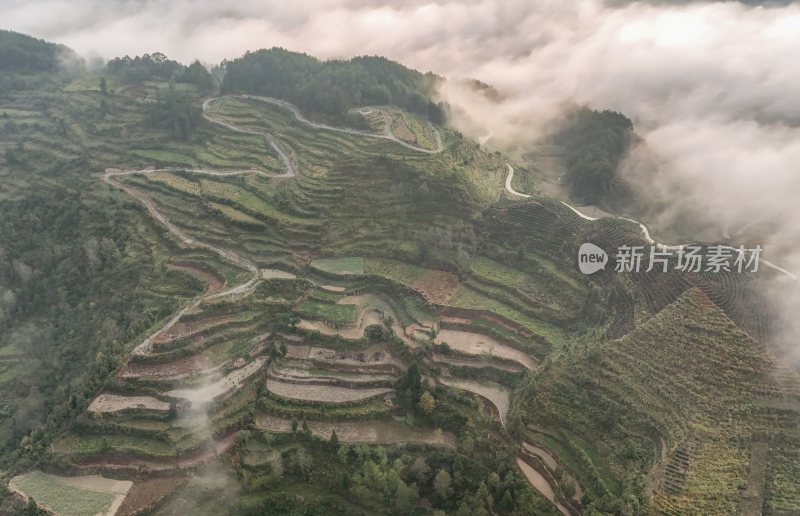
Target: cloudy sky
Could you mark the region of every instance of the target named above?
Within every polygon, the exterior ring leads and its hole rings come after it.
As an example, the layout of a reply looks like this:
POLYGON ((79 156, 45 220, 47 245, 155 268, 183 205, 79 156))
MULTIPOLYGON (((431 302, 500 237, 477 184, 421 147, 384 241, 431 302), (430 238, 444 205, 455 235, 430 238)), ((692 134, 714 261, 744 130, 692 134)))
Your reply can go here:
POLYGON ((326 58, 368 54, 386 55, 410 66, 452 77, 472 77, 494 85, 505 99, 499 106, 463 91, 453 80, 441 92, 448 99, 465 107, 472 123, 462 119, 456 121, 476 136, 491 133, 496 144, 528 140, 546 128, 566 101, 619 110, 632 118, 649 151, 659 159, 642 164, 633 157, 626 168, 641 174, 643 165, 648 186, 681 193, 672 210, 688 210, 734 233, 757 219, 778 220, 767 244, 782 248, 784 263, 800 272, 800 259, 789 255, 800 228, 800 121, 800 59, 800 4, 783 2, 762 7, 745 2, 628 2, 621 0, 561 0, 431 1, 379 2, 375 0, 326 0, 295 2, 192 0, 0 0, 0 25, 66 44, 85 56, 111 57, 161 51, 186 63, 196 58, 212 64, 252 49, 280 46, 326 58))

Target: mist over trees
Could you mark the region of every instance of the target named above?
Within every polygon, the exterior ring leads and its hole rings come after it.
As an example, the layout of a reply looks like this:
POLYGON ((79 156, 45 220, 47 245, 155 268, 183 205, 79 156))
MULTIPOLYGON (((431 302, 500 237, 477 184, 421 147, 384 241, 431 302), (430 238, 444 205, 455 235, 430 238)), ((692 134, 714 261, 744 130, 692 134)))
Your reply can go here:
POLYGON ((596 204, 608 194, 615 179, 621 161, 630 147, 633 136, 633 122, 623 114, 609 110, 598 111, 582 107, 569 116, 565 125, 553 137, 554 142, 562 148, 562 160, 566 168, 566 181, 572 197, 577 201, 589 204, 596 204))
POLYGON ((73 51, 65 46, 48 42, 12 31, 0 30, 0 100, 8 98, 11 93, 15 91, 48 88, 59 85, 61 81, 67 78, 72 74, 85 69, 83 60, 73 51))
POLYGON ((172 80, 181 83, 195 84, 200 89, 201 93, 208 94, 214 89, 214 81, 210 72, 197 60, 190 65, 186 66, 174 60, 169 59, 166 55, 160 52, 132 57, 126 56, 108 61, 107 70, 125 82, 133 83, 151 80, 159 81, 172 80))
POLYGON ((127 82, 137 82, 156 79, 167 80, 184 71, 186 67, 177 61, 171 60, 165 55, 159 52, 151 54, 145 54, 141 56, 136 56, 132 58, 127 55, 121 58, 114 58, 107 63, 107 69, 122 79, 127 82))
POLYGON ((382 57, 372 56, 357 57, 346 61, 340 60, 321 61, 311 56, 278 48, 248 52, 243 56, 226 63, 226 73, 221 87, 223 94, 240 92, 277 97, 290 101, 317 118, 341 120, 350 109, 361 106, 394 104, 439 124, 444 122, 443 106, 433 101, 434 84, 440 79, 431 73, 423 74, 382 57))
POLYGON ((26 73, 58 70, 62 60, 71 60, 80 61, 79 57, 70 49, 64 46, 10 31, 0 30, 0 72, 19 72, 26 73))

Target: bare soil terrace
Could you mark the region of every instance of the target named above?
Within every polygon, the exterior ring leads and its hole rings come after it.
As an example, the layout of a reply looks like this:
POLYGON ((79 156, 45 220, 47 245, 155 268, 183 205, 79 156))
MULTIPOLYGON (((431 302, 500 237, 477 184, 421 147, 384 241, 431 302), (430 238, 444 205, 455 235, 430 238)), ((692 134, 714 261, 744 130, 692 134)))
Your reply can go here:
POLYGON ((140 409, 160 411, 168 411, 170 407, 169 403, 157 399, 149 396, 123 396, 111 394, 99 394, 91 403, 88 408, 88 411, 98 413, 109 413, 135 409, 140 409))

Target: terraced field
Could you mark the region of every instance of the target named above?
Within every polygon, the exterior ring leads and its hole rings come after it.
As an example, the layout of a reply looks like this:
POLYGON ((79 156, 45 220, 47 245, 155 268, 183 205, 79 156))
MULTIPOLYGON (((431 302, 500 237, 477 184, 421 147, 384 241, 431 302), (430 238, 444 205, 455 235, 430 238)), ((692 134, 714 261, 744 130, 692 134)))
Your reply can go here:
POLYGON ((502 344, 496 340, 490 337, 476 333, 464 331, 442 329, 437 335, 437 341, 445 343, 451 348, 455 350, 466 354, 484 356, 489 358, 496 357, 517 362, 528 369, 536 369, 537 365, 527 354, 502 344))
MULTIPOLYGON (((289 136, 299 130, 279 110, 267 109, 270 118, 248 117, 252 107, 245 98, 225 98, 205 103, 206 110, 228 107, 224 116, 207 113, 208 119, 238 133, 263 136, 287 172, 274 174, 274 161, 249 162, 259 167, 224 170, 167 168, 135 170, 108 169, 103 179, 140 201, 152 217, 168 231, 164 236, 176 246, 175 268, 207 283, 208 287, 137 346, 120 370, 110 390, 98 394, 80 420, 80 430, 59 440, 53 448, 55 454, 75 467, 123 471, 135 468, 156 471, 194 467, 228 448, 232 429, 241 428, 251 417, 254 402, 266 413, 292 414, 293 407, 330 405, 327 415, 339 418, 362 413, 385 418, 384 397, 390 407, 396 381, 408 361, 390 347, 369 345, 365 331, 372 327, 384 328, 384 335, 413 346, 400 321, 409 319, 408 306, 418 319, 425 312, 420 306, 375 294, 342 296, 353 288, 363 292, 366 287, 356 285, 365 268, 363 257, 314 260, 307 272, 288 273, 303 266, 303 256, 319 247, 320 214, 307 208, 337 189, 329 184, 331 151, 375 153, 375 146, 386 149, 398 143, 394 138, 363 139, 363 135, 344 131, 332 138, 333 127, 311 126, 319 138, 289 136), (302 317, 289 341, 274 331, 283 327, 271 317, 288 309, 302 317), (328 347, 301 346, 296 341, 319 339, 314 335, 329 335, 328 347), (313 142, 318 148, 294 149, 294 142, 313 142), (269 126, 270 132, 247 128, 251 124, 269 126), (120 428, 133 435, 119 437, 120 428), (333 277, 317 279, 317 273, 333 277)), ((421 429, 380 419, 338 427, 346 440, 372 442, 411 442, 454 446, 452 433, 421 429)), ((137 156, 193 166, 210 161, 201 153, 185 159, 167 151, 162 153, 138 152, 137 156)), ((321 421, 312 425, 320 435, 326 436, 331 424, 321 421)), ((416 148, 406 139, 403 155, 416 148)))
MULTIPOLYGON (((628 336, 563 364, 537 380, 533 400, 549 399, 547 403, 537 402, 535 412, 518 405, 515 410, 534 425, 533 437, 559 451, 562 458, 572 457, 571 465, 596 496, 618 492, 629 476, 630 460, 619 446, 628 446, 662 468, 663 482, 655 497, 657 508, 666 512, 699 510, 704 513, 733 512, 740 502, 739 485, 747 485, 747 466, 751 459, 750 448, 741 444, 756 438, 766 425, 773 428, 769 432, 785 433, 789 428, 767 422, 748 408, 757 394, 764 392, 776 392, 778 388, 768 373, 770 364, 763 347, 738 328, 698 290, 692 289, 628 336), (697 313, 704 313, 702 327, 695 322, 697 313), (620 432, 628 436, 622 445, 618 436, 620 432), (543 406, 553 412, 542 413, 543 406)), ((774 462, 766 465, 768 471, 782 466, 774 462)))
MULTIPOLYGON (((369 443, 398 444, 419 443, 455 447, 456 439, 452 433, 439 431, 420 431, 393 420, 376 422, 325 422, 309 421, 308 425, 313 433, 326 440, 330 438, 334 431, 342 442, 353 443, 369 443)), ((276 433, 291 433, 292 420, 266 416, 257 417, 256 424, 261 429, 276 433)))
POLYGON ((53 475, 37 471, 33 471, 12 479, 9 486, 12 490, 26 497, 33 497, 42 508, 55 514, 66 516, 83 516, 89 514, 95 515, 114 516, 132 485, 131 481, 108 479, 97 475, 77 477, 66 477, 53 475))
MULTIPOLYGON (((218 459, 237 466, 250 487, 276 481, 266 464, 296 452, 294 438, 301 433, 345 443, 430 446, 468 457, 467 443, 479 437, 508 446, 510 466, 564 513, 730 513, 745 505, 789 514, 800 506, 794 482, 798 437, 788 380, 771 380, 772 358, 759 338, 770 330, 768 317, 744 296, 757 290, 758 280, 670 273, 656 278, 637 274, 582 276, 572 267, 579 242, 590 240, 606 246, 642 241, 642 228, 626 220, 588 220, 561 203, 539 196, 517 202, 500 199, 507 168, 501 156, 485 153, 453 131, 433 127, 400 110, 372 107, 362 111, 373 132, 309 122, 295 107, 277 99, 239 95, 206 100, 202 107, 210 125, 204 139, 130 151, 138 169, 107 169, 103 181, 141 204, 175 271, 205 283, 205 288, 131 344, 132 350, 52 449, 50 461, 76 472, 112 472, 150 482, 154 473, 176 478, 218 459), (433 398, 431 411, 408 403, 409 389, 400 388, 415 365, 420 373, 419 388, 433 398), (264 432, 286 447, 247 453, 264 432), (766 449, 750 446, 770 435, 766 449)), ((85 499, 94 506, 112 499, 108 493, 85 499)))

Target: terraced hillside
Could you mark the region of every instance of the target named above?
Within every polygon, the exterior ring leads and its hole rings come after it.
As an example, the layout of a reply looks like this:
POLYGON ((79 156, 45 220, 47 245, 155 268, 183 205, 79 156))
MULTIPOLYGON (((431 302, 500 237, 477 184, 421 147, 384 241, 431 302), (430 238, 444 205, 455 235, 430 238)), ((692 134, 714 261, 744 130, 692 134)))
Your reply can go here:
POLYGON ((638 489, 654 498, 654 510, 666 513, 700 512, 706 514, 734 513, 742 506, 745 493, 762 493, 756 504, 759 510, 778 510, 773 501, 763 499, 764 476, 779 475, 786 467, 785 461, 767 459, 768 448, 782 449, 797 438, 796 420, 761 401, 786 399, 782 385, 773 378, 774 361, 764 347, 730 321, 699 289, 691 289, 622 339, 592 346, 548 368, 525 385, 531 405, 516 403, 512 412, 520 417, 521 432, 532 442, 541 442, 558 453, 560 459, 583 480, 589 496, 607 498, 611 504, 639 512, 645 509, 631 504, 638 489), (649 468, 647 481, 637 475, 649 468), (747 473, 761 469, 760 479, 747 473))
MULTIPOLYGON (((476 248, 475 238, 457 218, 497 199, 503 166, 495 157, 481 154, 454 134, 444 132, 442 153, 415 152, 414 145, 303 125, 281 106, 249 99, 225 98, 209 104, 208 118, 225 131, 256 133, 262 140, 261 154, 276 153, 276 159, 227 161, 231 168, 183 168, 180 163, 208 166, 215 161, 200 150, 163 150, 136 155, 158 159, 162 167, 136 170, 107 169, 104 180, 137 200, 160 227, 173 269, 206 283, 206 287, 139 344, 71 426, 71 430, 50 445, 47 461, 66 471, 134 477, 133 494, 144 488, 151 475, 178 476, 239 448, 242 437, 255 433, 294 434, 301 420, 311 433, 327 438, 335 431, 342 442, 434 447, 450 458, 459 441, 450 428, 477 432, 475 425, 503 428, 513 381, 537 364, 519 349, 528 344, 515 327, 494 329, 490 311, 482 315, 483 333, 471 332, 469 318, 459 334, 492 344, 433 343, 438 327, 437 306, 428 300, 446 296, 437 285, 457 290, 459 267, 469 267, 468 253, 476 248), (418 277, 409 283, 395 280, 388 268, 377 274, 365 267, 363 256, 374 256, 374 248, 386 256, 406 256, 408 266, 433 249, 418 277), (415 412, 423 384, 440 406, 437 414, 419 413, 414 424, 396 420, 398 415, 415 412), (453 210, 434 201, 447 186, 443 174, 460 177, 462 189, 449 192, 453 210), (484 379, 472 383, 458 378, 475 372, 484 379), (489 334, 508 334, 509 345, 495 340, 489 334), (406 379, 411 366, 425 375, 406 379), (503 395, 498 399, 486 388, 491 385, 503 395), (411 395, 400 389, 400 385, 413 386, 411 395), (368 194, 376 196, 373 203, 363 203, 368 194), (280 162, 292 173, 275 170, 280 162), (479 418, 467 428, 461 423, 479 418)), ((254 450, 245 476, 261 475, 277 465, 254 458, 262 450, 254 450)), ((208 145, 224 138, 213 134, 208 145)))
MULTIPOLYGON (((111 364, 85 400, 74 400, 74 411, 51 442, 27 441, 31 459, 12 465, 15 490, 62 514, 41 485, 72 485, 70 478, 98 474, 132 481, 85 501, 98 511, 120 501, 120 514, 323 511, 333 514, 409 513, 436 510, 460 514, 728 513, 758 509, 775 515, 800 509, 796 485, 800 381, 770 349, 771 313, 759 300, 762 276, 669 273, 580 274, 574 265, 580 243, 590 241, 607 248, 644 241, 640 226, 622 219, 586 220, 562 203, 540 196, 523 201, 502 198, 507 163, 456 133, 388 105, 355 110, 367 128, 355 130, 310 122, 291 104, 267 97, 229 96, 200 100, 206 118, 195 139, 155 141, 136 131, 137 106, 153 94, 146 86, 121 88, 112 101, 129 123, 104 127, 110 133, 131 135, 125 153, 100 137, 87 146, 100 170, 92 195, 126 204, 154 253, 153 261, 172 276, 162 287, 174 310, 160 310, 132 334, 123 360, 111 364)), ((90 95, 80 91, 59 105, 64 114, 84 109, 90 95)))

